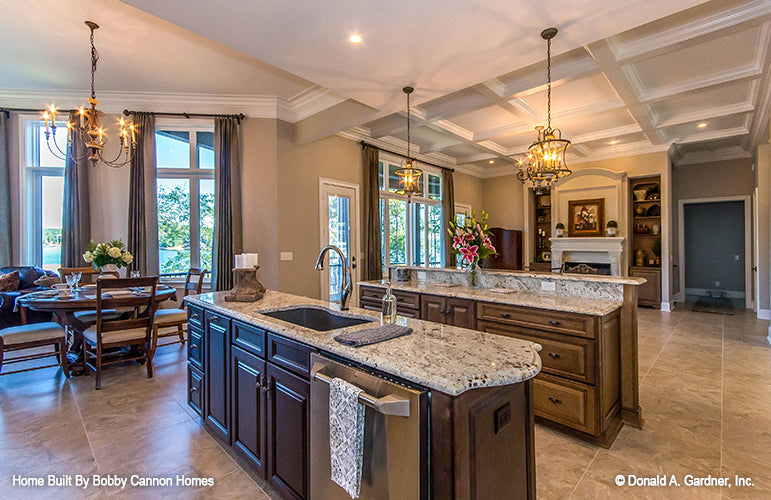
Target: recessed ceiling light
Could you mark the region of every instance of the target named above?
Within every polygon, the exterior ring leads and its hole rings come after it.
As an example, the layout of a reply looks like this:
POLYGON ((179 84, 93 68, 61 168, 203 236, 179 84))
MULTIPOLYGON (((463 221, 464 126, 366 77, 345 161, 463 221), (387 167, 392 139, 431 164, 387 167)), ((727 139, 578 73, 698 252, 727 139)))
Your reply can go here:
POLYGON ((707 123, 703 122, 704 123, 700 123, 696 126, 699 128, 703 128, 707 127, 707 123))
POLYGON ((357 34, 353 34, 349 37, 349 41, 353 44, 360 44, 363 40, 361 36, 357 34))
POLYGON ((616 144, 620 141, 616 140, 612 140, 607 144, 614 145, 616 144))
POLYGON ((489 160, 489 164, 494 164, 494 160, 490 159, 492 160, 489 160))

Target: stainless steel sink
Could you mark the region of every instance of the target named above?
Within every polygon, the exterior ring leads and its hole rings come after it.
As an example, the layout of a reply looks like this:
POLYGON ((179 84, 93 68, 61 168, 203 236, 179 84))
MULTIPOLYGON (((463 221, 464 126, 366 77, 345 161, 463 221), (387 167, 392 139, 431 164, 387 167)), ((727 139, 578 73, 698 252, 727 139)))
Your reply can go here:
POLYGON ((326 331, 377 321, 375 317, 359 317, 336 314, 330 311, 320 308, 316 308, 304 306, 300 306, 275 311, 263 312, 261 314, 297 325, 319 331, 326 331))

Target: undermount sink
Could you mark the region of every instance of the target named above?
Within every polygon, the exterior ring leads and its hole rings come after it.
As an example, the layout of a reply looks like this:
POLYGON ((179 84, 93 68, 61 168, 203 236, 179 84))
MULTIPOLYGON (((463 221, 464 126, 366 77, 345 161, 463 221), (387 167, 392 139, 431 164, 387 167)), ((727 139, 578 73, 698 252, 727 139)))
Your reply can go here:
POLYGON ((296 307, 273 311, 263 312, 261 314, 300 326, 313 329, 319 331, 327 331, 377 321, 377 319, 372 317, 362 317, 346 316, 323 309, 304 306, 296 307))

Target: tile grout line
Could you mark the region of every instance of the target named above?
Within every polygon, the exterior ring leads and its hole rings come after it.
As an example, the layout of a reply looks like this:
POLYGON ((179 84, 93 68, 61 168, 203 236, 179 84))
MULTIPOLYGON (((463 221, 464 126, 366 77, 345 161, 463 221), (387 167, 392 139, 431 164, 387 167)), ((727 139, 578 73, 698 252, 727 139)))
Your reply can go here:
POLYGON ((661 355, 674 334, 675 331, 684 318, 679 319, 666 339, 653 361, 648 368, 643 376, 640 377, 638 384, 642 384, 646 379, 652 369, 655 365, 661 355))
POLYGON ((591 466, 600 452, 600 449, 597 449, 592 459, 585 469, 578 481, 576 483, 569 496, 568 495, 568 500, 572 498, 575 492, 591 466))

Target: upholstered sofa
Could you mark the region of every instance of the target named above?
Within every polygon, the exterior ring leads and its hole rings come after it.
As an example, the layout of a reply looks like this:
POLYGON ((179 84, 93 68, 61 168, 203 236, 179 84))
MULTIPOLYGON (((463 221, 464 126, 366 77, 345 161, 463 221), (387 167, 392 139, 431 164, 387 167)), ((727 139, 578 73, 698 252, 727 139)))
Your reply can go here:
MULTIPOLYGON (((15 299, 20 295, 44 289, 33 283, 42 276, 59 276, 55 273, 35 266, 12 266, 10 267, 0 267, 0 274, 6 274, 15 271, 19 271, 19 289, 15 291, 0 292, 0 329, 12 326, 16 326, 22 324, 20 311, 14 312, 15 299)), ((27 323, 36 323, 40 322, 51 321, 51 313, 40 312, 28 310, 26 312, 26 319, 27 323)))

